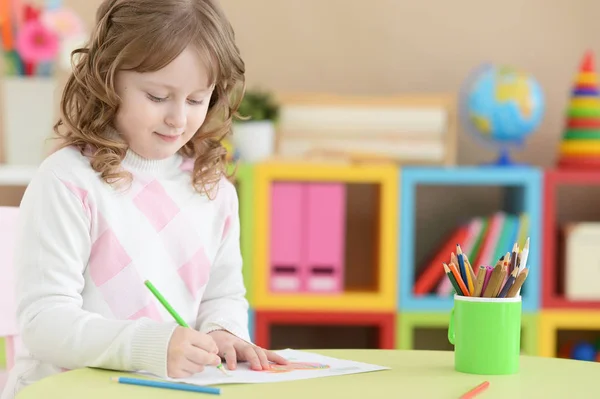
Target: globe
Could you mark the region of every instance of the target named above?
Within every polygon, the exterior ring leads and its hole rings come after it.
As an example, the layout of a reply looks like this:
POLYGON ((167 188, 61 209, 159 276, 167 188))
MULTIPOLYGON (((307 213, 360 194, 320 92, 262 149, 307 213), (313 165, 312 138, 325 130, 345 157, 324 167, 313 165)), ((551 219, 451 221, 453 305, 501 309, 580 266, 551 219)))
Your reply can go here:
POLYGON ((545 105, 543 92, 538 82, 531 76, 525 72, 510 67, 484 64, 471 73, 463 85, 460 97, 460 117, 463 127, 470 133, 479 139, 484 145, 491 146, 499 151, 499 156, 494 165, 518 165, 510 160, 509 153, 511 148, 520 147, 524 144, 526 138, 538 128, 542 121, 544 114, 545 105))

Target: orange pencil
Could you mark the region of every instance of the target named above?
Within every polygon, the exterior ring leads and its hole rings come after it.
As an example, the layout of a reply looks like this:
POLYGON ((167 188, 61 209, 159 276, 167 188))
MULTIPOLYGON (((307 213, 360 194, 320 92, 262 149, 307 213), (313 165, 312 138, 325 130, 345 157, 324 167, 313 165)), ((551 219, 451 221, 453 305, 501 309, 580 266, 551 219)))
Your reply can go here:
POLYGON ((461 277, 460 273, 455 263, 451 262, 449 265, 449 267, 453 274, 464 296, 470 296, 470 293, 465 284, 465 283, 461 277))
POLYGON ((471 399, 488 388, 490 384, 489 381, 485 381, 479 385, 464 394, 459 398, 461 399, 471 399))

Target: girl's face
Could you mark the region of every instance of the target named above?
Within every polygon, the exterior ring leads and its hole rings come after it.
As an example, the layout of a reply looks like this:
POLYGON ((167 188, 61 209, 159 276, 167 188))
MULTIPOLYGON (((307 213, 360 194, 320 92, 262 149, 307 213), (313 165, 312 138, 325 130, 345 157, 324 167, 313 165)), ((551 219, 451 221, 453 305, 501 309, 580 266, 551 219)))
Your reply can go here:
POLYGON ((157 160, 172 156, 191 139, 204 122, 213 88, 209 82, 207 69, 194 47, 188 47, 175 59, 162 69, 154 72, 141 73, 132 71, 119 71, 116 76, 115 89, 121 100, 114 126, 133 151, 144 158, 157 160))

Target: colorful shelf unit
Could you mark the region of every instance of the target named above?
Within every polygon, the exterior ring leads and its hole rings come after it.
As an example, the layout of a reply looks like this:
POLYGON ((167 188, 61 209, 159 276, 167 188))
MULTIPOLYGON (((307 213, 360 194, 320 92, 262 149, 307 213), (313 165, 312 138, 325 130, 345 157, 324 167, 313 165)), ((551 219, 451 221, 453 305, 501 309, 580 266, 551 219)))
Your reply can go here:
MULTIPOLYGON (((376 332, 375 342, 373 346, 377 349, 395 349, 395 314, 391 312, 382 313, 374 312, 352 312, 348 311, 332 312, 304 311, 257 311, 255 323, 256 329, 256 345, 267 348, 273 348, 272 329, 276 325, 292 326, 296 329, 303 327, 317 328, 330 326, 341 327, 355 327, 374 328, 376 332)), ((329 335, 336 343, 348 348, 350 344, 342 342, 343 338, 339 333, 327 334, 315 332, 315 337, 329 335)), ((282 345, 287 346, 294 345, 288 338, 282 345)), ((320 349, 309 343, 308 345, 313 349, 320 349)))
POLYGON ((254 167, 254 247, 252 267, 253 305, 257 311, 272 310, 279 311, 294 310, 395 312, 397 291, 396 228, 398 200, 398 168, 392 164, 359 165, 278 162, 257 163, 254 167), (357 245, 345 242, 350 213, 347 206, 351 192, 358 186, 374 187, 374 223, 367 223, 369 227, 360 231, 360 240, 373 240, 375 247, 371 256, 359 265, 359 269, 373 272, 373 284, 362 285, 345 285, 348 262, 356 262, 353 256, 346 255, 349 248, 363 246, 362 241, 357 245))
POLYGON ((596 310, 585 310, 561 309, 559 310, 543 310, 540 315, 539 333, 538 335, 539 355, 546 357, 558 357, 557 348, 559 343, 557 338, 560 330, 573 331, 583 331, 597 332, 600 337, 600 311, 596 310))
MULTIPOLYGON (((450 316, 449 312, 404 312, 397 315, 396 320, 396 342, 397 348, 406 350, 417 349, 425 350, 430 349, 443 349, 443 347, 451 348, 451 346, 447 341, 447 330, 450 316), (430 348, 422 347, 417 347, 415 333, 417 329, 424 329, 443 330, 437 339, 441 339, 445 342, 438 341, 427 343, 435 347, 430 348)), ((523 313, 522 318, 522 335, 521 346, 523 354, 532 355, 537 355, 538 351, 539 317, 537 313, 523 313)))
POLYGON ((239 164, 236 171, 234 183, 238 194, 240 222, 240 243, 243 262, 243 273, 244 281, 247 291, 247 298, 251 305, 253 301, 252 263, 253 259, 254 236, 253 234, 254 216, 254 208, 255 204, 254 199, 253 169, 252 165, 244 164, 239 164))
MULTIPOLYGON (((527 263, 530 270, 523 293, 523 312, 536 312, 539 308, 540 275, 541 211, 542 173, 539 169, 531 167, 510 167, 506 168, 490 166, 484 167, 457 167, 453 168, 427 167, 404 167, 399 176, 401 181, 400 188, 401 193, 398 247, 400 247, 398 293, 398 307, 401 312, 410 312, 427 311, 431 312, 450 311, 453 302, 452 296, 442 297, 434 295, 414 295, 414 285, 416 278, 416 239, 415 228, 417 196, 417 186, 446 186, 450 188, 460 186, 489 186, 502 187, 504 195, 504 211, 516 214, 526 214, 528 222, 528 234, 531 247, 527 263)), ((507 248, 508 252, 512 246, 511 242, 507 248)), ((479 267, 477 263, 472 267, 479 267)))
POLYGON ((255 311, 251 308, 248 313, 248 326, 251 340, 254 342, 256 336, 255 331, 256 331, 255 324, 255 311))
POLYGON ((597 171, 573 170, 558 170, 547 170, 544 177, 543 214, 544 225, 543 238, 543 255, 542 304, 544 309, 600 309, 600 301, 590 301, 586 300, 574 301, 565 298, 563 291, 559 285, 560 277, 563 273, 562 265, 558 263, 562 261, 561 249, 559 244, 558 207, 558 192, 560 188, 567 186, 600 186, 600 175, 597 171))

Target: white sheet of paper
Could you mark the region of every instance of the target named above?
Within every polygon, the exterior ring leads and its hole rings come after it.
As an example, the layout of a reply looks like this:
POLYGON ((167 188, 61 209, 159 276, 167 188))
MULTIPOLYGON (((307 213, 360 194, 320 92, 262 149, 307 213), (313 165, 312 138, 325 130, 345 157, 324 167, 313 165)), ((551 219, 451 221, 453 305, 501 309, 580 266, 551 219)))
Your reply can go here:
POLYGON ((229 376, 224 375, 222 371, 212 367, 191 377, 180 379, 169 379, 173 381, 187 383, 195 385, 208 385, 234 383, 268 383, 307 379, 326 377, 386 370, 390 368, 360 362, 338 359, 304 351, 285 349, 276 352, 291 362, 293 366, 302 368, 276 372, 272 370, 264 371, 254 371, 250 369, 248 363, 238 363, 236 370, 227 370, 229 376))

